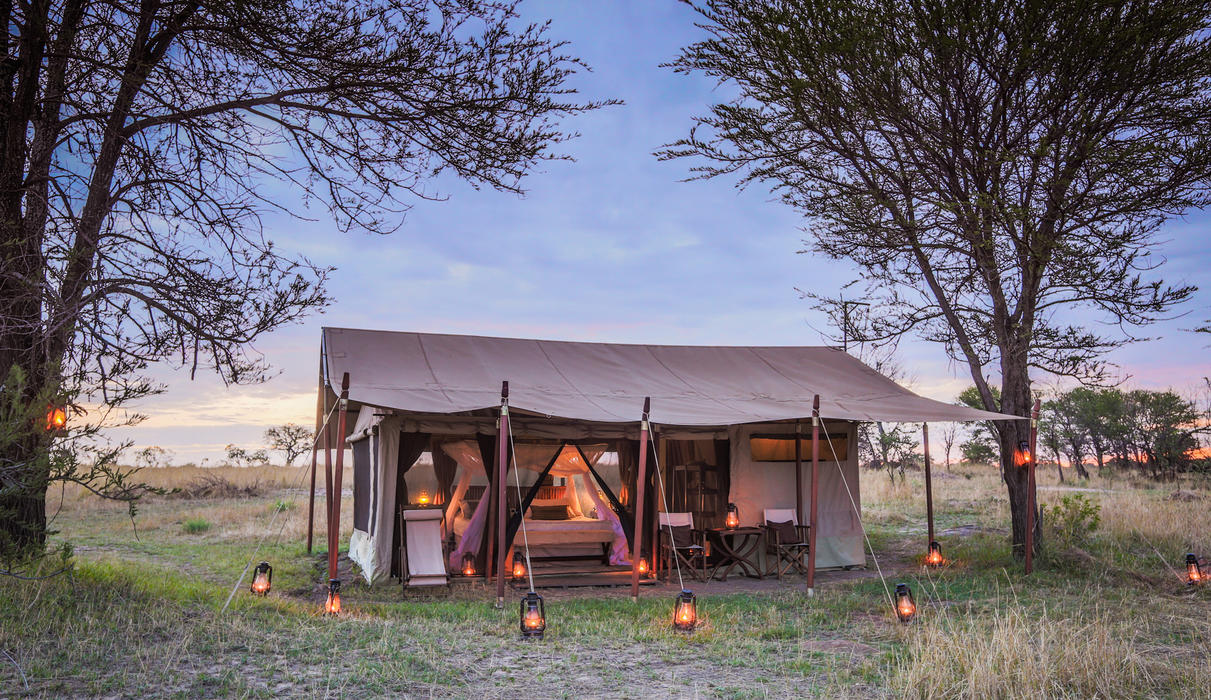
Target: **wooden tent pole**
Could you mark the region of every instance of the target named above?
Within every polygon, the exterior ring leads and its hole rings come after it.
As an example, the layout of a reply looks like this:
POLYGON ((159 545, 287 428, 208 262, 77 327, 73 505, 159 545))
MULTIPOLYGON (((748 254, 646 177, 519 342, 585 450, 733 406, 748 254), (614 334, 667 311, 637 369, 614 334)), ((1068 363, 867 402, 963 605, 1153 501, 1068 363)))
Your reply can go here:
POLYGON ((310 484, 308 508, 307 546, 307 553, 311 555, 313 546, 314 522, 314 512, 317 470, 317 458, 318 442, 313 442, 311 451, 310 470, 310 484))
POLYGON ((638 601, 639 578, 638 559, 641 552, 643 528, 643 519, 645 508, 645 493, 647 458, 650 425, 649 427, 650 397, 645 397, 641 422, 635 508, 634 528, 632 541, 631 562, 631 595, 633 601, 638 601))
POLYGON ((349 385, 349 373, 345 372, 342 377, 341 392, 338 407, 338 415, 337 434, 334 441, 336 450, 335 467, 332 482, 332 507, 329 517, 330 544, 329 551, 329 579, 337 578, 337 563, 339 551, 339 530, 343 468, 344 442, 346 431, 349 385))
POLYGON ((1035 476, 1035 467, 1037 459, 1037 431, 1039 415, 1041 407, 1041 399, 1036 398, 1031 415, 1029 439, 1029 457, 1027 461, 1028 474, 1027 497, 1027 524, 1025 536, 1025 574, 1032 574, 1033 564, 1034 535, 1035 523, 1035 493, 1036 489, 1035 476))
POLYGON ((806 581, 806 591, 809 596, 814 595, 814 587, 816 567, 816 550, 818 522, 817 518, 819 463, 819 412, 820 398, 817 393, 813 399, 812 422, 812 465, 810 483, 810 508, 808 566, 806 581))
POLYGON ((332 499, 333 483, 332 474, 331 433, 330 426, 326 426, 323 431, 325 482, 325 520, 327 546, 328 550, 332 551, 333 539, 331 531, 332 515, 332 499))
POLYGON ((317 470, 317 454, 319 447, 320 431, 324 429, 324 425, 327 417, 327 410, 326 401, 327 393, 323 378, 323 367, 321 366, 317 399, 316 431, 313 437, 313 443, 311 447, 311 459, 310 490, 308 508, 307 553, 311 555, 313 547, 314 523, 314 513, 317 470))
POLYGON ((801 423, 796 419, 795 428, 795 496, 796 524, 801 525, 805 522, 803 504, 803 469, 801 449, 801 423))
POLYGON ((928 536, 927 549, 935 539, 934 516, 931 477, 931 464, 929 448, 929 435, 927 423, 923 423, 924 469, 926 497, 928 532, 928 536))
POLYGON ((497 462, 496 539, 496 564, 495 568, 497 596, 497 606, 503 608, 505 579, 504 573, 506 524, 505 522, 506 492, 505 488, 509 455, 509 442, 508 381, 503 381, 501 392, 501 403, 497 442, 498 449, 497 462))

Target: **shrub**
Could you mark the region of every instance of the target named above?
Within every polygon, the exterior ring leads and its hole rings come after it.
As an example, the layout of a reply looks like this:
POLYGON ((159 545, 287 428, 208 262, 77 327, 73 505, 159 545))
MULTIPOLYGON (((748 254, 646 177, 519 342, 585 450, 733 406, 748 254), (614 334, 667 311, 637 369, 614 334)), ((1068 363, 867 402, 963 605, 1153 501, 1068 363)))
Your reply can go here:
POLYGON ((283 511, 290 511, 296 508, 297 504, 292 500, 278 499, 271 508, 271 512, 283 511))
POLYGON ((192 518, 184 521, 183 526, 185 533, 190 534, 199 534, 208 531, 211 527, 211 523, 202 518, 192 518))
POLYGON ((1100 504, 1081 494, 1071 494, 1063 497, 1059 503, 1049 509, 1045 506, 1040 506, 1040 516, 1057 542, 1070 546, 1081 544, 1100 527, 1100 504), (1050 516, 1045 515, 1050 511, 1050 516))

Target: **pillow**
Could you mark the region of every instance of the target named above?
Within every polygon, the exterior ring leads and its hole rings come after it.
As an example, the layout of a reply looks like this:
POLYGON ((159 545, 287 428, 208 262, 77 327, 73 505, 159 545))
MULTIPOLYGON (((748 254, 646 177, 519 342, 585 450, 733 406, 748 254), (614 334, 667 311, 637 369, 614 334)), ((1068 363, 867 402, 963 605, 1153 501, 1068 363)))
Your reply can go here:
POLYGON ((460 505, 459 512, 462 517, 469 520, 473 514, 473 510, 472 505, 468 502, 464 500, 460 505))
POLYGON ((776 534, 778 542, 783 545, 799 543, 800 539, 799 535, 792 519, 784 522, 773 522, 767 521, 767 526, 776 534))
POLYGON ((670 528, 672 535, 673 546, 676 548, 687 548, 696 545, 690 526, 686 525, 684 526, 671 526, 670 528))
POLYGON ((530 509, 531 519, 536 520, 569 520, 569 514, 568 507, 565 503, 564 505, 532 505, 530 509))
POLYGON ((531 507, 536 506, 560 506, 568 504, 565 496, 564 498, 544 499, 536 498, 532 500, 531 507))

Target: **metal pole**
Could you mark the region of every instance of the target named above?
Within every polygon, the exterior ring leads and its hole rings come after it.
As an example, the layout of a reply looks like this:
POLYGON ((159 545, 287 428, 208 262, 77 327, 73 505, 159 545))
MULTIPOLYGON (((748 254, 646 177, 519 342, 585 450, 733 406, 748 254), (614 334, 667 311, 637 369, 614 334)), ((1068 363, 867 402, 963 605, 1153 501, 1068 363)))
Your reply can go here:
POLYGON ((496 564, 495 568, 497 588, 497 606, 503 608, 505 579, 504 575, 506 524, 505 512, 506 506, 506 492, 505 488, 509 455, 509 440, 508 381, 502 381, 500 418, 498 428, 498 456, 497 493, 496 564))
POLYGON ((632 563, 631 578, 631 594, 633 601, 638 601, 639 576, 638 565, 638 559, 641 554, 643 527, 643 520, 645 508, 645 490, 649 429, 650 397, 645 397, 641 422, 635 508, 634 528, 632 542, 631 559, 632 563))
POLYGON ((819 412, 820 398, 818 394, 813 397, 812 424, 812 466, 810 484, 810 509, 808 567, 806 586, 808 596, 814 595, 814 588, 816 565, 817 521, 818 490, 819 454, 819 412))
POLYGON ((1028 476, 1026 544, 1025 557, 1025 573, 1028 575, 1032 573, 1034 543, 1036 486, 1035 481, 1035 467, 1037 459, 1037 428, 1042 399, 1036 399, 1031 414, 1029 441, 1029 457, 1027 461, 1028 476))
POLYGON ((923 423, 922 427, 923 431, 924 451, 924 466, 928 531, 928 535, 927 548, 934 540, 934 516, 931 477, 931 465, 929 449, 929 435, 927 423, 923 423))
POLYGON ((343 468, 344 442, 346 431, 347 410, 349 387, 349 373, 345 372, 342 377, 341 392, 338 407, 338 417, 337 434, 335 440, 336 455, 332 489, 332 509, 330 513, 330 531, 331 543, 329 551, 329 579, 337 578, 337 564, 339 549, 339 530, 343 468))

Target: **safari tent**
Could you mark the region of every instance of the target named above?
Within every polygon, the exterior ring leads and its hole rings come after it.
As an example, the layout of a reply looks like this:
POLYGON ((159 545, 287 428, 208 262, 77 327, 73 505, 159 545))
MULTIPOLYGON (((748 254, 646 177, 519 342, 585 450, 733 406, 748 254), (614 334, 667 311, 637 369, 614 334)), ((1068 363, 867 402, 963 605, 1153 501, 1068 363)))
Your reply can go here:
POLYGON ((659 511, 690 513, 697 528, 721 526, 728 503, 736 504, 742 525, 761 525, 765 508, 794 509, 799 523, 807 524, 811 503, 809 483, 813 402, 818 400, 815 568, 864 565, 856 425, 863 421, 964 421, 1008 418, 917 396, 839 349, 828 347, 719 347, 588 343, 335 328, 323 328, 318 425, 336 410, 344 378, 348 386, 341 419, 353 462, 354 529, 348 552, 370 584, 410 575, 400 553, 405 519, 416 505, 437 510, 443 551, 430 553, 455 573, 464 561, 478 572, 491 571, 494 551, 514 550, 523 528, 530 555, 600 560, 602 566, 630 566, 634 551, 654 552, 659 511), (641 430, 650 430, 650 454, 640 454, 641 430), (502 384, 507 382, 507 420, 502 421, 502 384), (650 421, 641 422, 645 399, 650 399, 650 421), (505 495, 497 490, 505 461, 505 495), (512 450, 501 450, 500 435, 509 440, 512 450))

